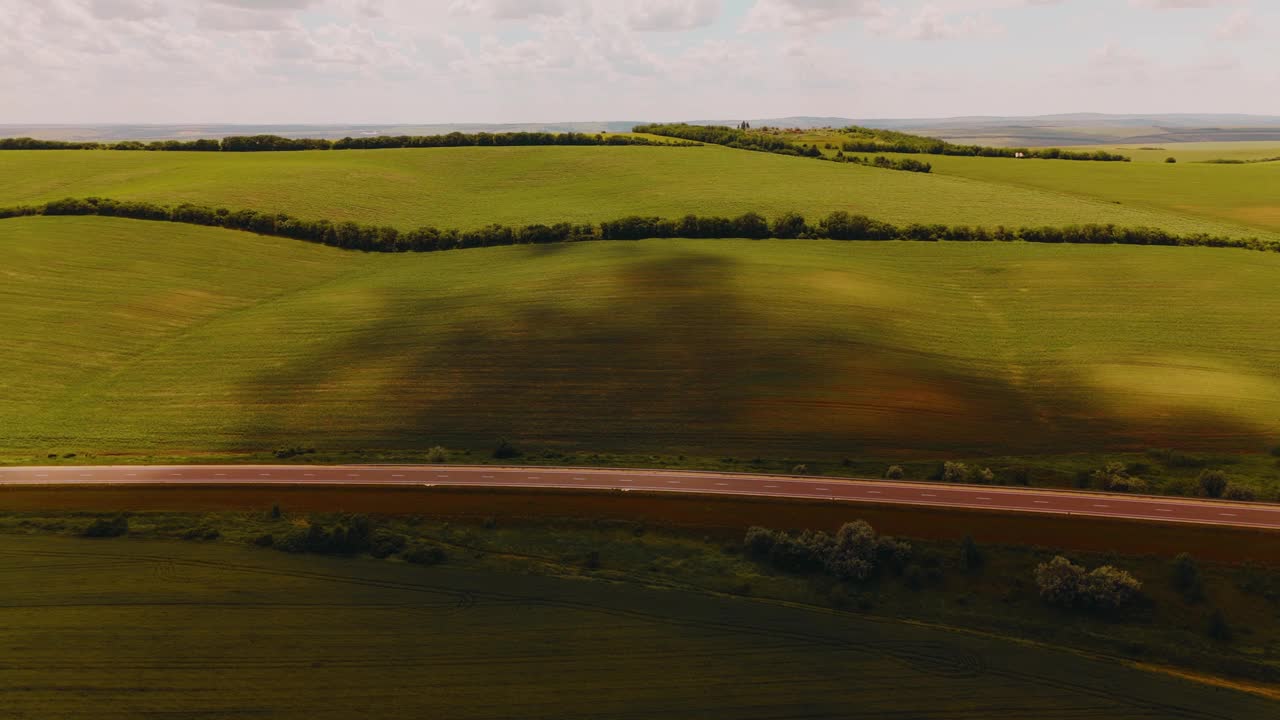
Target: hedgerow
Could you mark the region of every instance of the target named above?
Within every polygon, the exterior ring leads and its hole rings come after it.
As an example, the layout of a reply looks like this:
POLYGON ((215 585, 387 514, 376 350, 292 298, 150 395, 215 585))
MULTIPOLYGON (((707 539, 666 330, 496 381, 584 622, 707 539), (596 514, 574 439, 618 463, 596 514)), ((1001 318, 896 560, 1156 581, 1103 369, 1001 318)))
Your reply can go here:
POLYGON ((813 224, 797 213, 787 213, 770 222, 761 214, 749 212, 734 218, 688 215, 680 219, 634 216, 594 224, 567 223, 508 226, 497 224, 468 230, 427 227, 408 230, 382 225, 300 219, 286 214, 243 209, 235 210, 186 203, 175 206, 92 197, 56 200, 37 205, 0 207, 0 217, 90 215, 173 222, 239 230, 318 243, 346 249, 376 252, 421 252, 478 247, 599 240, 635 240, 655 238, 682 238, 817 239, 883 241, 1013 242, 1225 247, 1280 252, 1280 243, 1252 238, 1240 238, 1203 234, 1178 234, 1155 228, 1096 224, 1013 228, 958 225, 893 224, 842 211, 833 212, 813 224))

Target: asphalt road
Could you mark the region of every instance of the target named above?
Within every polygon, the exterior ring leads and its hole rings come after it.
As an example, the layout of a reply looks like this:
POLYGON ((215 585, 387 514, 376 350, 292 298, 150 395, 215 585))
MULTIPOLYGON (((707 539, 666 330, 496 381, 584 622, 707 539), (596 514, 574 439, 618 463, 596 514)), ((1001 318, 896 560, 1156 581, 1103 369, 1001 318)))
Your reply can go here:
POLYGON ((615 470, 533 467, 436 466, 325 466, 265 465, 189 466, 69 466, 0 468, 0 485, 83 485, 214 484, 227 483, 456 486, 594 489, 721 494, 918 505, 1092 516, 1276 529, 1280 530, 1280 505, 1010 488, 821 478, 652 470, 615 470))

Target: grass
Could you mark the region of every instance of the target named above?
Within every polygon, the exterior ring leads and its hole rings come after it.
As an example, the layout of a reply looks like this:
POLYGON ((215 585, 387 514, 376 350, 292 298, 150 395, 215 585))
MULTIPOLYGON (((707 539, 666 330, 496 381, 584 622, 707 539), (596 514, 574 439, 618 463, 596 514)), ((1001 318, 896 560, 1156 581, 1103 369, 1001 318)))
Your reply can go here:
POLYGON ((610 220, 633 214, 675 216, 689 213, 735 215, 752 210, 771 216, 795 210, 816 218, 837 210, 859 212, 893 223, 1060 225, 1099 222, 1160 227, 1171 231, 1276 238, 1266 227, 1171 213, 1166 208, 1132 207, 1092 198, 952 176, 894 172, 708 146, 691 148, 609 147, 462 148, 262 153, 160 153, 100 151, 7 151, 0 166, 0 206, 95 195, 125 200, 184 202, 286 212, 299 217, 384 223, 403 228, 422 226, 472 228, 495 222, 516 225, 541 222, 610 220))
POLYGON ((1280 259, 1267 254, 1198 248, 678 240, 495 248, 425 255, 366 255, 222 230, 104 218, 5 219, 0 264, 10 281, 0 285, 0 384, 4 455, 43 460, 46 453, 169 455, 257 451, 301 443, 332 453, 362 449, 423 450, 433 445, 488 450, 503 435, 527 447, 709 457, 887 458, 1063 454, 1171 447, 1229 452, 1263 452, 1280 438, 1280 329, 1257 319, 1276 315, 1280 259))
MULTIPOLYGON (((696 541, 655 534, 638 537, 628 529, 553 527, 469 529, 431 523, 402 528, 453 548, 445 566, 419 567, 396 561, 301 556, 235 546, 234 529, 262 521, 231 517, 134 516, 133 532, 144 537, 176 532, 191 522, 230 529, 219 543, 131 539, 85 540, 9 533, 43 532, 51 523, 74 527, 81 519, 3 517, 6 578, 0 597, 6 620, 0 650, 19 661, 0 664, 0 689, 9 717, 131 717, 160 711, 208 718, 255 714, 286 718, 346 717, 376 705, 380 717, 775 717, 801 709, 810 718, 876 717, 894 710, 922 718, 990 717, 992 712, 1029 718, 1084 714, 1117 718, 1168 717, 1201 718, 1262 717, 1273 700, 1142 670, 1108 659, 894 619, 897 601, 933 607, 952 589, 909 592, 895 582, 871 590, 872 615, 771 600, 783 595, 830 604, 833 591, 771 572, 696 541), (746 578, 759 599, 725 597, 686 582, 690 577, 702 583, 746 578), (582 553, 589 547, 601 552, 601 570, 582 570, 582 553)), ((973 616, 985 610, 986 598, 969 588, 955 610, 973 616)))

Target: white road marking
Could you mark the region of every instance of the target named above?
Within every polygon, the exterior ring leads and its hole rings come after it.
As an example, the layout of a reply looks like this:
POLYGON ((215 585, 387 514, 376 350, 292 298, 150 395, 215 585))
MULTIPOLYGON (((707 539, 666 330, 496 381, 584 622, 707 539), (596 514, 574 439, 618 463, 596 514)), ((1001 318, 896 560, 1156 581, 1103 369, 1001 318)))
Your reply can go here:
POLYGON ((681 482, 682 481, 676 480, 670 480, 669 479, 668 484, 680 484, 681 482))
POLYGON ((482 475, 482 478, 487 479, 493 479, 494 476, 492 475, 482 475))
POLYGON ((766 485, 763 487, 768 488, 777 488, 777 485, 766 485))
POLYGON ((304 476, 307 477, 314 477, 314 474, 312 473, 304 473, 304 476))
POLYGON ((359 475, 358 474, 350 473, 346 475, 349 477, 359 477, 359 475))
POLYGON ((404 475, 402 474, 393 474, 392 477, 404 477, 404 475))
POLYGON ((436 477, 441 478, 445 478, 450 477, 446 474, 437 474, 436 477))
POLYGON ((1161 512, 1173 512, 1173 510, 1165 508, 1155 508, 1156 511, 1161 512))
POLYGON ((871 494, 882 494, 881 491, 875 490, 869 490, 868 493, 871 494))
POLYGON ((128 473, 127 476, 132 477, 134 477, 138 474, 136 473, 128 473))
POLYGON ((634 482, 630 479, 620 479, 621 482, 634 482))
POLYGON ((813 489, 816 491, 829 491, 829 489, 824 487, 814 487, 813 489))
POLYGON ((716 483, 717 486, 727 486, 730 484, 728 483, 716 483))
POLYGON ((215 476, 226 476, 226 474, 224 473, 216 473, 215 476))
POLYGON ((527 476, 528 479, 540 479, 540 476, 527 476))
POLYGON ((175 477, 180 477, 182 476, 181 473, 170 473, 170 476, 175 477))
POLYGON ((1093 507, 1101 508, 1105 508, 1109 507, 1109 505, 1103 504, 1094 504, 1093 507))
POLYGON ((35 476, 40 477, 46 477, 49 475, 45 474, 38 474, 35 476))
POLYGON ((259 473, 259 476, 262 477, 270 477, 270 474, 268 473, 259 473))
POLYGON ((1033 502, 1037 504, 1049 504, 1049 501, 1039 500, 1034 500, 1033 502))
POLYGON ((89 474, 80 474, 80 477, 90 477, 93 475, 89 474))
POLYGON ((989 501, 992 499, 989 497, 982 497, 980 496, 975 498, 976 500, 983 501, 989 501))
POLYGON ((1219 513, 1220 516, 1227 517, 1236 517, 1236 515, 1231 513, 1219 513))
POLYGON ((576 481, 585 481, 586 479, 587 478, 579 477, 573 477, 572 479, 576 481))
POLYGON ((937 497, 937 495, 935 494, 926 493, 922 493, 923 498, 924 497, 937 497))

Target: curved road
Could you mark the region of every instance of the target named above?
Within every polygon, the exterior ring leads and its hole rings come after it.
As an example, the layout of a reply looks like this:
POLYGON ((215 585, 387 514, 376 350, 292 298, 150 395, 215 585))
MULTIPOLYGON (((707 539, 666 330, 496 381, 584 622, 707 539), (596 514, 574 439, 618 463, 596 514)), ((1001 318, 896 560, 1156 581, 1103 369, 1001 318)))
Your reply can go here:
POLYGON ((345 466, 245 465, 209 466, 179 466, 0 467, 0 485, 76 485, 219 484, 223 483, 458 486, 630 490, 756 496, 918 505, 1093 516, 1274 529, 1280 530, 1280 505, 1229 502, 983 486, 951 485, 824 478, 658 470, 628 470, 531 467, 349 465, 345 466))

